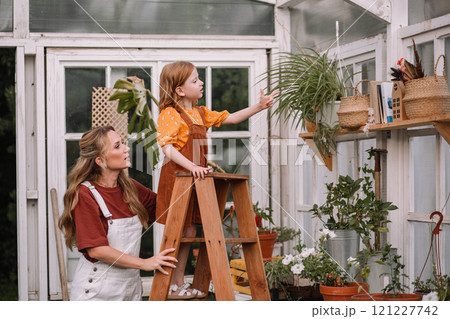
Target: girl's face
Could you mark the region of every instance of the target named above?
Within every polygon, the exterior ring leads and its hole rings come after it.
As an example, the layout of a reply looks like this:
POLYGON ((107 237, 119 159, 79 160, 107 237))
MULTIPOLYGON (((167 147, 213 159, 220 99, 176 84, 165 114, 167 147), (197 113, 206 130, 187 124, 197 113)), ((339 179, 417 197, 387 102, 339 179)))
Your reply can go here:
POLYGON ((199 78, 198 73, 196 68, 195 67, 193 71, 191 74, 188 79, 187 79, 183 85, 177 88, 177 92, 182 98, 187 100, 190 101, 194 101, 200 99, 203 95, 203 86, 204 82, 202 82, 199 78))
POLYGON ((109 131, 105 137, 106 141, 105 152, 105 158, 100 160, 101 162, 101 167, 106 168, 110 170, 120 170, 131 167, 131 163, 129 157, 129 153, 130 148, 126 145, 122 143, 120 136, 114 131, 109 131))

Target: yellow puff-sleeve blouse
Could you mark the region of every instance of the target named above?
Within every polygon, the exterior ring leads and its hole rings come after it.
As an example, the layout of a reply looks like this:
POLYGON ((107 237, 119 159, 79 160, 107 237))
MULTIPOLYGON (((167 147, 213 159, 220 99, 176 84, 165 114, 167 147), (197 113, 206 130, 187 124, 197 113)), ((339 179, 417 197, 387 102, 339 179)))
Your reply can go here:
MULTIPOLYGON (((157 125, 157 140, 160 146, 162 147, 168 144, 172 144, 178 151, 184 146, 188 139, 189 133, 189 128, 176 109, 172 107, 168 107, 162 110, 158 118, 157 125)), ((227 111, 218 112, 209 110, 206 106, 201 106, 205 113, 205 119, 206 123, 204 123, 207 128, 214 126, 218 128, 230 113, 227 111)), ((194 119, 194 124, 202 124, 202 120, 200 115, 196 109, 188 110, 190 109, 183 109, 190 117, 194 119)))

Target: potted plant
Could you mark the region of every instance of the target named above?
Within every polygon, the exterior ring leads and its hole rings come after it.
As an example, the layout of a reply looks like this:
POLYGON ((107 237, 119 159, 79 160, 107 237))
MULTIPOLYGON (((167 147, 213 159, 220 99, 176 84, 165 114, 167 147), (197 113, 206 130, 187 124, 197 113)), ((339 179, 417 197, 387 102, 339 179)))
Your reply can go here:
POLYGON ((291 228, 284 226, 277 226, 272 229, 277 232, 277 236, 275 240, 273 255, 277 256, 281 255, 281 248, 283 244, 284 243, 294 239, 300 235, 302 231, 291 228))
POLYGON ((259 202, 253 205, 253 210, 255 214, 255 219, 256 225, 258 229, 258 234, 259 240, 261 247, 261 251, 263 259, 268 259, 272 257, 275 241, 277 236, 277 232, 273 229, 274 223, 271 215, 273 211, 270 207, 263 208, 259 207, 259 202), (263 226, 263 221, 266 221, 267 226, 263 226))
POLYGON ((414 287, 414 293, 423 295, 423 300, 436 301, 450 301, 450 276, 446 274, 442 275, 438 273, 435 262, 433 264, 433 278, 429 278, 425 280, 421 280, 420 281, 418 277, 413 283, 414 287))
POLYGON ((372 293, 371 295, 375 300, 382 301, 417 301, 422 300, 422 295, 418 294, 411 294, 405 293, 405 289, 408 288, 405 284, 404 286, 402 279, 408 277, 403 271, 405 265, 400 262, 401 256, 397 254, 393 254, 391 251, 391 245, 387 244, 384 249, 382 257, 381 262, 387 265, 389 270, 388 274, 391 280, 389 284, 385 286, 382 293, 372 293))
POLYGON ((279 60, 266 73, 262 81, 270 77, 273 91, 280 91, 279 95, 275 98, 278 103, 274 113, 280 118, 284 116, 285 120, 294 119, 293 124, 297 128, 300 124, 305 129, 308 122, 314 127, 314 140, 318 150, 323 157, 329 156, 336 147, 334 136, 339 127, 332 118, 335 103, 345 94, 345 82, 352 76, 346 71, 340 76, 337 61, 329 58, 328 51, 321 54, 312 49, 304 49, 299 45, 300 53, 281 53, 279 60))
MULTIPOLYGON (((357 258, 360 265, 362 278, 369 283, 372 292, 381 292, 384 286, 384 281, 383 274, 387 273, 388 269, 386 265, 380 261, 384 247, 382 245, 381 238, 381 234, 388 232, 387 224, 391 222, 388 218, 389 212, 398 208, 390 202, 385 201, 376 198, 373 186, 373 181, 375 177, 375 171, 366 164, 358 170, 363 173, 363 179, 361 183, 362 195, 358 200, 358 208, 362 213, 362 218, 358 219, 359 224, 358 229, 359 235, 364 246, 363 250, 358 253, 357 258)), ((369 155, 368 160, 374 157, 376 151, 372 148, 368 151, 369 155)), ((391 249, 393 254, 396 254, 395 249, 391 249)))
POLYGON ((326 186, 328 191, 325 203, 320 206, 314 204, 311 210, 313 217, 320 219, 323 224, 325 229, 332 232, 333 236, 329 240, 325 242, 325 248, 330 254, 341 266, 345 266, 347 259, 352 256, 356 256, 359 250, 360 239, 359 235, 360 227, 360 221, 363 217, 363 212, 361 208, 361 200, 359 192, 363 178, 354 180, 349 176, 340 175, 337 183, 328 183, 326 186))
POLYGON ((368 290, 368 284, 349 281, 345 269, 334 260, 325 249, 324 244, 327 241, 333 236, 331 231, 326 231, 321 234, 315 248, 302 248, 301 253, 295 256, 287 255, 282 261, 283 264, 288 265, 294 274, 307 279, 319 286, 319 289, 325 301, 344 300, 350 300, 351 296, 368 290))
POLYGON ((318 286, 307 279, 301 278, 297 275, 294 275, 289 265, 284 263, 282 259, 275 259, 264 262, 266 277, 271 296, 272 301, 292 300, 317 301, 323 300, 323 299, 318 286))

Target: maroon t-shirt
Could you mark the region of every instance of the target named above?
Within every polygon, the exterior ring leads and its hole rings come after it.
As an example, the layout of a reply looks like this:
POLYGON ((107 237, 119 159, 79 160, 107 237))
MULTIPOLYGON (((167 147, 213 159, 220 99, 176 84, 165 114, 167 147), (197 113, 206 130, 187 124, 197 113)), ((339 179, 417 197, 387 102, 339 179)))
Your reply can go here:
MULTIPOLYGON (((102 246, 110 246, 107 238, 108 228, 108 223, 92 193, 86 186, 80 184, 79 193, 79 199, 78 203, 72 212, 76 228, 77 244, 78 249, 89 261, 96 262, 97 260, 89 257, 87 253, 86 249, 102 246)), ((123 199, 123 192, 120 186, 112 188, 106 188, 99 185, 94 182, 91 182, 103 198, 107 207, 112 215, 112 219, 128 218, 134 216, 123 199)), ((132 179, 137 189, 139 199, 149 213, 149 224, 153 223, 155 219, 156 201, 156 193, 136 181, 132 179)))

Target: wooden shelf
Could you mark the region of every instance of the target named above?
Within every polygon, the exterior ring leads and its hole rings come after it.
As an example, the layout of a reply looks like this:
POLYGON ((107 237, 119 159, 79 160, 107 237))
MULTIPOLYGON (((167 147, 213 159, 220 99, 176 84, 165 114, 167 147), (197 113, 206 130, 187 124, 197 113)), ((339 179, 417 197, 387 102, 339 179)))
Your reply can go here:
MULTIPOLYGON (((411 119, 400 121, 382 124, 374 124, 369 127, 369 131, 383 131, 401 129, 412 127, 422 126, 429 125, 433 125, 443 138, 450 144, 450 114, 443 115, 437 115, 432 117, 411 119)), ((363 129, 363 125, 362 127, 353 130, 347 129, 341 129, 337 134, 348 134, 361 133, 363 129)), ((298 136, 304 139, 313 139, 313 133, 307 133, 300 133, 298 136)))
MULTIPOLYGON (((389 123, 383 124, 374 124, 369 127, 369 131, 373 132, 378 131, 384 131, 402 129, 412 127, 422 126, 429 125, 433 125, 440 135, 450 144, 450 114, 446 114, 444 115, 438 115, 425 118, 421 118, 411 119, 389 123)), ((332 170, 331 159, 323 160, 314 145, 313 140, 313 133, 307 132, 309 133, 300 133, 298 136, 304 139, 306 143, 310 146, 316 154, 326 165, 330 171, 332 170)), ((341 129, 337 134, 352 134, 359 133, 363 132, 363 126, 355 130, 347 129, 341 129)))

